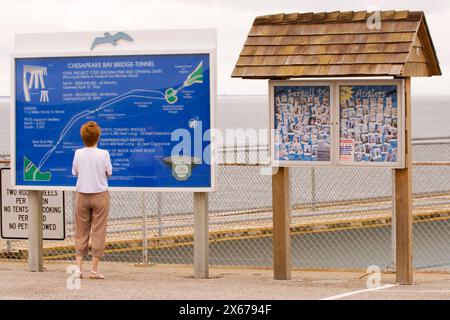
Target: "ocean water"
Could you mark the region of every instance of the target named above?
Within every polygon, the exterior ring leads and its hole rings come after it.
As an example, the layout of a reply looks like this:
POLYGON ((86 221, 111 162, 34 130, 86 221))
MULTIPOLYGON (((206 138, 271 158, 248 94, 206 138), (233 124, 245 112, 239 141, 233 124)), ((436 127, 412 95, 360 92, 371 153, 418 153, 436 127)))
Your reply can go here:
MULTIPOLYGON (((217 128, 223 130, 227 128, 235 129, 239 128, 248 129, 246 128, 264 129, 268 123, 268 101, 266 96, 220 96, 218 99, 218 104, 215 115, 217 128)), ((0 154, 5 153, 9 153, 10 143, 10 112, 9 97, 0 97, 0 154)))
MULTIPOLYGON (((236 129, 240 128, 245 129, 251 128, 258 129, 264 129, 269 127, 269 117, 268 96, 219 96, 215 115, 217 128, 223 130, 227 128, 232 129, 236 129)), ((413 137, 444 136, 450 136, 450 96, 417 96, 412 98, 412 111, 413 133, 413 137)), ((0 97, 0 153, 9 153, 9 138, 10 110, 8 97, 0 97)))

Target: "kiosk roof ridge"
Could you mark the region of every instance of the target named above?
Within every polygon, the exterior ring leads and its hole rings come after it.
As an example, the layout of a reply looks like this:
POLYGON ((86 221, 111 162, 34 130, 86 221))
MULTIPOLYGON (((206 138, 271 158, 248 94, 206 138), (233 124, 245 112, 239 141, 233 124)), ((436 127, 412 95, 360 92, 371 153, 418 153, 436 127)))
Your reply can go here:
POLYGON ((286 13, 271 14, 256 17, 254 21, 233 72, 232 77, 260 79, 283 79, 307 77, 344 77, 379 76, 420 77, 441 75, 441 71, 424 13, 420 11, 393 11, 369 11, 286 13))

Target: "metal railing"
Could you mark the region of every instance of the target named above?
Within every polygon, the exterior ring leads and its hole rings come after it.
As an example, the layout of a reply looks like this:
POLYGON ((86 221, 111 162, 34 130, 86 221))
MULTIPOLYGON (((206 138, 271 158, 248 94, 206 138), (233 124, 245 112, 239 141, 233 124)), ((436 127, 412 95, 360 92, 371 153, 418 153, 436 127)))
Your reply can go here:
MULTIPOLYGON (((291 168, 292 209, 291 222, 293 263, 295 268, 310 269, 361 269, 374 264, 386 269, 392 268, 393 260, 392 212, 393 208, 392 193, 392 170, 379 168, 291 168)), ((271 176, 266 174, 269 161, 267 146, 247 146, 219 148, 218 192, 210 194, 210 264, 242 266, 262 266, 267 267, 272 265, 272 247, 271 176), (257 163, 247 163, 256 156, 257 163)), ((191 264, 193 260, 193 194, 179 193, 116 192, 111 194, 111 209, 105 260, 114 262, 191 264)), ((414 212, 414 264, 416 268, 450 268, 450 137, 415 138, 413 144, 414 166, 413 170, 414 212)), ((44 241, 45 258, 52 261, 73 260, 73 193, 66 192, 66 241, 44 241)), ((20 261, 26 258, 27 242, 15 240, 0 240, 0 260, 20 261)), ((1 164, 7 165, 3 157, 1 164)))

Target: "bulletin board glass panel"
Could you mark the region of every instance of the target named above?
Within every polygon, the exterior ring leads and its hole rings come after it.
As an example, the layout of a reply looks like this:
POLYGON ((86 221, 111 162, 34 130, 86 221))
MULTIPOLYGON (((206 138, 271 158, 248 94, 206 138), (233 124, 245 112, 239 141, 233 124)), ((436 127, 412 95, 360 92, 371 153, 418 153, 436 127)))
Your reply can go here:
POLYGON ((331 106, 331 101, 333 88, 331 83, 310 83, 290 81, 270 82, 270 102, 272 125, 272 163, 281 166, 286 166, 299 164, 308 165, 330 165, 333 158, 331 145, 332 141, 332 128, 331 124, 333 114, 331 106))
POLYGON ((351 82, 337 84, 337 90, 339 105, 339 132, 338 163, 342 165, 363 166, 404 167, 403 120, 403 89, 400 81, 386 81, 384 82, 351 82))

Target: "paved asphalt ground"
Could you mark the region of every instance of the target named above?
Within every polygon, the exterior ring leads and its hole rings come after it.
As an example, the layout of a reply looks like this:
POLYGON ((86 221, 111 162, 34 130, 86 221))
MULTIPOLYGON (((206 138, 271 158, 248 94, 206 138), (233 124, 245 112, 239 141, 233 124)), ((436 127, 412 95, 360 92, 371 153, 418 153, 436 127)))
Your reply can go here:
MULTIPOLYGON (((245 299, 280 299, 284 300, 321 299, 450 299, 450 273, 415 273, 415 285, 407 286, 395 286, 374 291, 367 291, 366 279, 363 272, 317 272, 311 271, 305 272, 295 271, 291 281, 273 281, 271 270, 259 269, 210 268, 210 279, 193 279, 192 274, 192 267, 156 265, 146 267, 115 263, 106 263, 101 266, 106 280, 81 280, 81 288, 77 290, 68 290, 66 286, 68 264, 46 264, 46 271, 42 273, 34 273, 27 271, 27 265, 20 263, 0 263, 0 299, 164 299, 224 300, 245 299)), ((395 275, 383 273, 381 285, 395 284, 395 275)))

